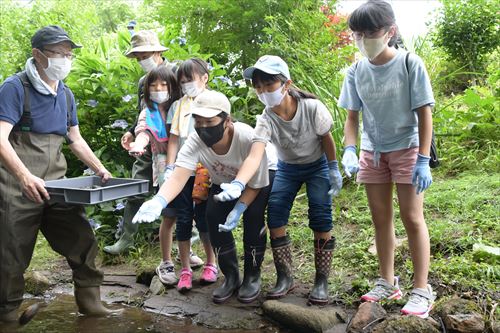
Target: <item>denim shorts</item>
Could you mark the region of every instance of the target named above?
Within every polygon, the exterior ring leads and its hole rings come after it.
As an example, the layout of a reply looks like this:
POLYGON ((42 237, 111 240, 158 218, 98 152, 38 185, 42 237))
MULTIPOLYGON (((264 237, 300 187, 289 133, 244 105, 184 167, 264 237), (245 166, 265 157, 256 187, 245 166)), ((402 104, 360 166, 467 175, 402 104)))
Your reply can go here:
POLYGON ((278 161, 278 167, 269 199, 268 210, 268 228, 273 229, 287 225, 293 203, 296 196, 302 185, 305 183, 309 205, 308 213, 309 221, 309 226, 313 231, 320 232, 327 232, 331 230, 333 226, 332 219, 332 197, 328 193, 330 188, 329 170, 325 154, 321 158, 314 162, 306 164, 290 164, 282 161, 278 161))

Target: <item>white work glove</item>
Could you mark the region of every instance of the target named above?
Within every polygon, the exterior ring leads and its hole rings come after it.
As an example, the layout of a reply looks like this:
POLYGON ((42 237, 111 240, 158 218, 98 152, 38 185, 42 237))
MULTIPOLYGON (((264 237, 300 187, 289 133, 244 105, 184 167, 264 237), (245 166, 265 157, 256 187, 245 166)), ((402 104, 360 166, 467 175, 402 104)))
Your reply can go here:
POLYGON ((142 204, 139 210, 136 214, 132 220, 132 223, 141 223, 145 222, 150 223, 156 220, 160 217, 162 211, 168 204, 165 198, 158 194, 151 199, 147 201, 142 204))
POLYGON ((359 165, 358 158, 356 154, 356 146, 352 145, 350 145, 344 148, 344 152, 342 160, 342 164, 344 169, 344 171, 347 177, 351 177, 351 176, 359 171, 359 165))
POLYGON ((244 190, 245 186, 243 183, 237 180, 234 180, 230 182, 232 183, 224 183, 220 185, 220 187, 223 191, 216 195, 214 195, 214 200, 217 201, 231 201, 236 199, 240 197, 243 190, 244 190))

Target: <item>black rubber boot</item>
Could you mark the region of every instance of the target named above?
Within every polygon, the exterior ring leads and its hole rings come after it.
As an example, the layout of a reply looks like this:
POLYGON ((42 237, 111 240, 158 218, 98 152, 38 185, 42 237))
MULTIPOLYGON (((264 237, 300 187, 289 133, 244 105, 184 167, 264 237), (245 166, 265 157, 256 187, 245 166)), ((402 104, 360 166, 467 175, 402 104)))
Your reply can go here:
POLYGON ((327 305, 329 300, 328 297, 328 279, 330 272, 333 254, 333 250, 335 246, 335 238, 333 237, 328 240, 322 239, 314 240, 315 256, 315 266, 316 270, 315 281, 313 288, 309 296, 309 301, 311 304, 322 305, 327 305))
POLYGON ((273 253, 273 256, 277 274, 277 281, 275 287, 267 293, 267 299, 277 299, 284 296, 294 288, 292 272, 292 264, 291 243, 288 235, 275 239, 271 239, 271 245, 273 253))
POLYGON ((232 244, 222 246, 217 253, 219 267, 223 274, 225 279, 222 285, 215 289, 212 294, 212 298, 213 302, 218 304, 222 303, 226 301, 235 293, 238 288, 240 284, 240 279, 239 274, 237 252, 236 253, 235 243, 230 243, 232 244))
POLYGON ((261 288, 261 266, 264 256, 265 251, 265 247, 250 247, 245 247, 244 262, 244 275, 243 282, 239 289, 237 298, 240 302, 245 303, 251 303, 259 296, 261 288))

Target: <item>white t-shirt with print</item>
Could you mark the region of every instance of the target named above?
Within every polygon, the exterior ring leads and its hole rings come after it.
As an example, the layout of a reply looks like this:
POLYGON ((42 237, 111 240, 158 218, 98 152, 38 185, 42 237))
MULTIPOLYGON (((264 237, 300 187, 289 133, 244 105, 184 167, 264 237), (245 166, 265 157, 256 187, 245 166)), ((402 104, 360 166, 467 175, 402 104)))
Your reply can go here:
MULTIPOLYGON (((239 122, 234 124, 234 132, 230 148, 226 154, 222 155, 217 154, 202 141, 196 132, 193 132, 187 139, 178 154, 175 164, 178 167, 182 167, 191 170, 196 170, 196 166, 199 161, 208 170, 212 183, 219 185, 223 183, 228 183, 234 180, 241 166, 248 155, 252 144, 253 130, 249 125, 239 122)), ((257 171, 248 183, 248 186, 255 189, 266 187, 269 183, 268 164, 267 157, 264 156, 257 171)))

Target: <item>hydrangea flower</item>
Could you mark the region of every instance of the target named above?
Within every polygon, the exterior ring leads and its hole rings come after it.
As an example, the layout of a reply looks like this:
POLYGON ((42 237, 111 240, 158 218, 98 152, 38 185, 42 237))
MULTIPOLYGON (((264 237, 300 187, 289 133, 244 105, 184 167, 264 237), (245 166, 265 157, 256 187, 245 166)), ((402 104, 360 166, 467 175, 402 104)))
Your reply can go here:
POLYGON ((113 122, 110 127, 113 128, 117 128, 126 129, 128 126, 128 122, 126 120, 122 119, 118 119, 113 122))
POLYGON ((88 100, 87 103, 87 105, 93 108, 95 108, 98 104, 99 102, 96 100, 90 99, 92 100, 88 100))
POLYGON ((216 83, 219 81, 226 84, 231 86, 232 84, 232 80, 230 78, 223 76, 218 76, 214 78, 213 82, 216 83))
POLYGON ((125 207, 125 206, 122 202, 118 202, 116 206, 115 207, 113 212, 117 212, 124 209, 125 207))
POLYGON ((101 224, 100 224, 92 218, 91 217, 88 221, 92 229, 96 230, 100 228, 101 226, 101 224))
POLYGON ((123 95, 122 100, 127 103, 132 99, 132 96, 128 94, 124 96, 123 95))

